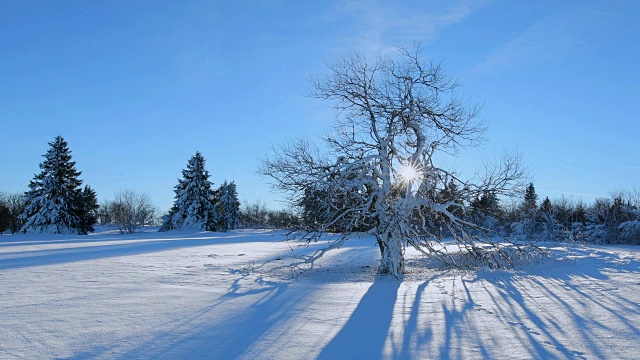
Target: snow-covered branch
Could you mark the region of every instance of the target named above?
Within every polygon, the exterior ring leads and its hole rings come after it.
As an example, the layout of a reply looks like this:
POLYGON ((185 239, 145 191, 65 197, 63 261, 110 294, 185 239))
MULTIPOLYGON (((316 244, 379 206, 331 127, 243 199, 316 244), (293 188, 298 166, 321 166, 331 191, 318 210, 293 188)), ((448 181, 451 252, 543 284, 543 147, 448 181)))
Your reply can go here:
POLYGON ((322 138, 333 153, 326 155, 306 141, 290 142, 276 149, 273 157, 264 159, 259 172, 274 179, 274 188, 287 193, 292 204, 301 209, 302 227, 310 240, 326 232, 342 232, 345 237, 354 232, 367 231, 376 235, 382 258, 380 271, 398 276, 404 271, 404 246, 420 248, 426 254, 443 257, 448 256, 443 239, 450 236, 458 247, 490 266, 503 265, 501 247, 494 246, 486 228, 477 224, 468 215, 467 209, 472 201, 487 194, 494 196, 509 194, 522 185, 524 171, 517 156, 505 156, 496 164, 485 168, 483 174, 471 180, 464 180, 433 163, 436 152, 455 153, 464 147, 482 143, 485 128, 478 116, 481 106, 467 103, 457 93, 458 82, 445 75, 441 64, 426 63, 420 60, 420 49, 399 48, 399 58, 381 57, 370 63, 364 56, 355 53, 344 56, 331 66, 328 76, 312 78, 310 96, 331 101, 339 117, 333 130, 322 138))

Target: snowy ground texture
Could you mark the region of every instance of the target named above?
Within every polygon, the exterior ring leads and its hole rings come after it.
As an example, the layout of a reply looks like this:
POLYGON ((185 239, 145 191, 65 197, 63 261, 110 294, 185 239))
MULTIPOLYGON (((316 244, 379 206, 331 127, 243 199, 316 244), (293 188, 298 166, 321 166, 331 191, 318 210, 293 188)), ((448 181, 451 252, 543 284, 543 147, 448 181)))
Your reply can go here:
POLYGON ((284 241, 281 233, 263 231, 143 233, 125 236, 105 231, 89 236, 48 235, 0 236, 0 359, 310 359, 439 359, 461 358, 522 359, 537 358, 637 359, 640 353, 640 247, 632 246, 555 245, 550 259, 510 271, 483 270, 466 273, 418 268, 418 260, 403 281, 377 276, 375 270, 379 257, 373 238, 353 239, 345 247, 330 253, 312 269, 300 274, 287 266, 292 249, 298 244, 284 241), (266 260, 280 259, 260 267, 266 260))

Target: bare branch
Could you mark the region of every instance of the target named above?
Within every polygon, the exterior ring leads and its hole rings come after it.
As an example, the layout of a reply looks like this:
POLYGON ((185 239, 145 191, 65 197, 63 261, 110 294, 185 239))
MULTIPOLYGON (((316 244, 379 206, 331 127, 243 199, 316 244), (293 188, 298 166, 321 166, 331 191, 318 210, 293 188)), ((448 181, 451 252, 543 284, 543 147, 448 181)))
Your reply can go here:
POLYGON ((462 261, 448 253, 443 239, 451 237, 460 250, 479 262, 492 266, 504 266, 509 264, 508 252, 492 240, 490 230, 475 223, 473 217, 467 214, 470 203, 483 195, 500 196, 511 194, 522 185, 525 173, 518 155, 505 155, 497 163, 486 165, 483 173, 470 180, 466 180, 433 164, 436 153, 457 154, 462 148, 480 145, 484 140, 485 127, 479 116, 482 106, 469 102, 457 94, 458 81, 445 74, 442 64, 422 61, 420 44, 412 48, 398 47, 398 58, 380 57, 371 62, 356 52, 341 57, 329 66, 328 76, 311 78, 310 97, 331 101, 338 115, 335 125, 322 139, 331 151, 331 156, 321 155, 317 148, 302 140, 287 143, 274 150, 274 157, 263 159, 260 173, 274 179, 274 189, 286 192, 292 204, 301 208, 303 237, 312 241, 325 232, 340 232, 346 236, 354 232, 366 231, 376 235, 382 258, 380 271, 398 276, 404 271, 404 246, 411 246, 454 266, 467 266, 462 261), (400 164, 412 167, 414 172, 421 175, 419 180, 403 181, 398 169, 400 164))

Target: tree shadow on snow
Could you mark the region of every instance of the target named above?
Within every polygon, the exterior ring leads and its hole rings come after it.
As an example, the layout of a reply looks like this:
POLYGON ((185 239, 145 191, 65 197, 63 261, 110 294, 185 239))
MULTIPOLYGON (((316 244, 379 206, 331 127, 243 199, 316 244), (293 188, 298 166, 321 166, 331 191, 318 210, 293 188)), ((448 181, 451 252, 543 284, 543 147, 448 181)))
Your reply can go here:
POLYGON ((118 357, 122 359, 142 358, 149 359, 231 359, 238 358, 259 339, 270 331, 275 331, 277 324, 291 316, 290 308, 309 294, 287 291, 289 283, 271 282, 259 278, 256 282, 260 285, 246 290, 232 290, 212 304, 173 324, 169 329, 158 334, 118 357), (254 303, 240 312, 237 306, 224 306, 238 301, 242 302, 243 297, 254 299, 254 303), (233 309, 233 313, 226 314, 220 320, 220 313, 233 309))
POLYGON ((394 346, 392 359, 406 359, 420 357, 445 359, 468 357, 494 358, 506 356, 540 358, 633 358, 640 348, 635 340, 640 336, 640 309, 636 292, 618 291, 618 283, 611 281, 614 276, 624 277, 630 289, 640 284, 640 263, 638 259, 612 252, 589 249, 570 249, 541 264, 528 267, 524 270, 470 272, 454 278, 439 278, 434 287, 428 287, 429 280, 416 287, 414 301, 405 305, 404 312, 410 315, 404 322, 402 343, 394 346), (421 306, 422 299, 430 299, 430 304, 421 306), (514 354, 505 349, 518 349, 514 354))
POLYGON ((617 275, 629 278, 629 289, 640 284, 640 262, 637 258, 606 250, 572 248, 538 264, 530 264, 522 270, 476 271, 463 272, 438 270, 424 273, 431 274, 428 279, 410 283, 377 277, 345 324, 338 333, 322 350, 318 359, 371 359, 380 358, 403 359, 428 358, 433 359, 472 358, 633 358, 640 348, 636 340, 640 334, 640 308, 637 294, 617 290, 617 285, 609 280, 617 275))
MULTIPOLYGON (((634 283, 627 288, 640 285, 640 261, 621 252, 582 248, 573 248, 557 254, 542 264, 528 266, 523 270, 464 272, 429 271, 426 280, 408 282, 377 275, 349 318, 333 338, 321 350, 318 359, 375 359, 382 358, 405 359, 425 358, 434 359, 466 358, 632 358, 638 348, 637 339, 640 334, 640 309, 637 295, 620 292, 610 277, 622 276, 634 283)), ((307 309, 303 304, 321 301, 317 293, 323 286, 295 286, 295 280, 272 280, 260 274, 238 270, 231 275, 237 275, 226 293, 208 305, 179 319, 171 319, 159 331, 140 343, 135 339, 124 339, 125 343, 136 343, 135 347, 118 356, 117 347, 104 352, 118 358, 245 358, 254 345, 286 346, 291 340, 284 328, 307 309)), ((310 273, 308 278, 319 275, 327 269, 317 269, 317 274, 310 273)), ((220 243, 213 238, 204 243, 220 243)), ((303 334, 299 336, 321 336, 321 334, 303 334)), ((182 246, 198 246, 187 242, 182 246)), ((156 244, 159 250, 166 245, 156 244)))
POLYGON ((390 326, 395 305, 400 281, 386 278, 382 276, 378 276, 365 294, 347 322, 338 333, 321 352, 318 359, 376 359, 381 357, 385 344, 390 326))
POLYGON ((211 245, 228 244, 246 242, 274 242, 273 237, 263 235, 257 236, 248 233, 214 233, 206 232, 196 233, 192 232, 182 233, 176 234, 165 233, 159 234, 135 234, 121 237, 93 238, 85 236, 80 239, 75 237, 41 241, 21 241, 20 244, 41 246, 46 244, 65 245, 81 245, 68 247, 19 251, 0 251, 0 270, 12 269, 45 265, 51 265, 106 258, 141 254, 211 245))

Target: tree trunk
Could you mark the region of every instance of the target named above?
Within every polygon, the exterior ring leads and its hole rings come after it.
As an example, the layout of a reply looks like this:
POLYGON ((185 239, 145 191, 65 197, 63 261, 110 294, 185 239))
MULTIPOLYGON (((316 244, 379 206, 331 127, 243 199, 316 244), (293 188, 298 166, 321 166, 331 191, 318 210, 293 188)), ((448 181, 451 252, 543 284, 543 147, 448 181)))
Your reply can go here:
POLYGON ((402 244, 401 236, 396 236, 391 232, 386 231, 376 237, 380 247, 381 255, 380 273, 393 275, 398 278, 404 273, 404 250, 402 244))

